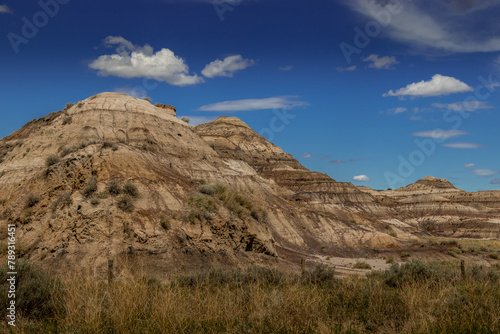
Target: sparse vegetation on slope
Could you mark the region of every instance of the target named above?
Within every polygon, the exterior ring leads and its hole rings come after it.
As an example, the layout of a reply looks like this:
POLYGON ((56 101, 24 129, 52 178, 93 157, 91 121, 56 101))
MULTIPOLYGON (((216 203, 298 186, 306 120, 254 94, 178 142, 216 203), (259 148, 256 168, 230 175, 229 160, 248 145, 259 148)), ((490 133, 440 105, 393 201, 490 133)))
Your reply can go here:
POLYGON ((134 211, 135 209, 133 202, 133 200, 130 196, 126 195, 122 195, 117 201, 117 207, 121 210, 125 212, 130 213, 134 211))
POLYGON ((110 195, 115 196, 120 194, 122 190, 121 186, 120 185, 117 181, 113 180, 112 180, 110 181, 109 181, 106 188, 110 195))
POLYGON ((251 200, 237 192, 219 183, 213 185, 203 184, 198 187, 199 193, 190 197, 189 204, 191 211, 188 219, 192 222, 197 219, 200 220, 202 216, 210 217, 212 213, 217 212, 218 207, 218 203, 228 209, 233 214, 243 220, 251 217, 259 221, 263 222, 267 221, 267 213, 260 207, 254 205, 251 200))
POLYGON ((50 155, 50 156, 46 158, 46 166, 49 167, 58 163, 60 159, 59 158, 57 155, 50 155))
POLYGON ((90 196, 97 191, 97 178, 95 175, 91 175, 86 185, 83 190, 83 194, 85 197, 89 197, 90 196))

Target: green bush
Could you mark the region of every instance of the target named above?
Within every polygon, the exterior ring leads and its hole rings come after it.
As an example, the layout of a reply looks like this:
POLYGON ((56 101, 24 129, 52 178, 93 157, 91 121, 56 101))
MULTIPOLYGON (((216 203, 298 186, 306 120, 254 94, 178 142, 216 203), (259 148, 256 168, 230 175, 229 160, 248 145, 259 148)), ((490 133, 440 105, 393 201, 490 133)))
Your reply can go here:
POLYGON ((499 258, 499 254, 497 253, 491 252, 493 253, 489 253, 488 256, 489 258, 498 260, 499 258))
POLYGON ((32 219, 31 217, 33 212, 32 208, 30 207, 28 207, 24 209, 22 214, 20 218, 21 222, 21 223, 26 224, 30 223, 32 219))
MULTIPOLYGON (((61 314, 64 310, 61 304, 55 301, 54 295, 61 291, 62 285, 58 279, 25 261, 21 261, 16 264, 16 310, 17 314, 22 313, 24 317, 33 318, 39 320, 44 320, 51 317, 55 317, 56 313, 61 314)), ((0 303, 2 306, 0 312, 5 320, 7 313, 7 306, 9 302, 7 290, 8 292, 10 285, 7 279, 11 276, 6 274, 11 271, 6 263, 0 267, 0 303)))
POLYGON ((170 222, 168 218, 162 216, 160 219, 160 223, 163 229, 164 228, 165 230, 169 230, 171 226, 170 222))
POLYGON ((460 247, 459 243, 455 240, 444 240, 440 242, 441 245, 448 246, 460 247))
POLYGON ((215 187, 216 186, 203 184, 198 187, 198 191, 203 194, 209 195, 211 196, 215 194, 215 187))
POLYGON ((462 253, 462 250, 460 248, 456 247, 451 247, 447 249, 448 254, 454 256, 455 256, 462 253))
POLYGON ((410 257, 412 255, 408 252, 402 252, 400 256, 402 259, 406 259, 410 257))
POLYGON ((78 151, 78 148, 76 147, 68 147, 70 148, 65 148, 61 151, 60 155, 62 156, 60 157, 64 157, 68 155, 77 151, 78 151))
POLYGON ((332 286, 338 283, 338 278, 335 277, 335 269, 327 266, 323 264, 317 264, 313 270, 307 270, 302 274, 301 278, 302 282, 319 285, 332 286))
POLYGON ((130 196, 124 195, 120 197, 117 202, 117 207, 121 210, 125 212, 130 213, 134 211, 135 209, 133 202, 133 200, 130 196))
POLYGON ((452 271, 445 267, 432 263, 428 263, 418 260, 405 263, 401 265, 397 263, 393 263, 389 269, 382 273, 385 284, 392 286, 401 286, 405 284, 412 283, 432 282, 436 283, 440 282, 453 281, 457 279, 456 272, 452 271))
POLYGON ((107 187, 107 191, 108 191, 110 195, 114 196, 119 195, 122 191, 122 189, 118 182, 114 180, 112 180, 108 182, 107 187))
POLYGON ((63 208, 72 204, 71 194, 70 192, 66 192, 62 194, 61 194, 56 201, 54 201, 51 207, 52 208, 52 212, 55 212, 60 205, 63 208))
POLYGON ((75 105, 75 103, 67 103, 64 109, 64 111, 68 110, 69 109, 75 105))
POLYGON ((72 118, 71 116, 67 116, 63 118, 63 120, 62 125, 71 124, 72 122, 72 118))
POLYGON ((209 216, 213 218, 214 217, 209 214, 217 212, 218 208, 216 201, 212 197, 202 194, 198 193, 191 196, 188 200, 188 205, 190 209, 188 218, 191 223, 193 223, 197 220, 207 219, 209 216))
POLYGON ((53 165, 58 163, 60 159, 59 158, 57 155, 49 155, 51 156, 47 157, 45 162, 47 167, 49 167, 53 165))
POLYGON ((102 192, 98 193, 97 197, 100 199, 104 199, 108 198, 109 195, 108 192, 102 192))
POLYGON ((371 265, 363 261, 357 261, 354 266, 354 268, 359 269, 371 269, 371 265))
POLYGON ((110 148, 114 151, 118 150, 118 145, 116 143, 108 142, 107 141, 103 143, 102 146, 103 149, 110 148))
POLYGON ((25 207, 26 208, 31 208, 35 206, 36 204, 40 202, 40 198, 38 195, 34 194, 29 194, 26 200, 25 207))
POLYGON ((99 199, 96 198, 92 198, 90 203, 92 204, 90 205, 97 206, 100 202, 99 203, 99 199))
POLYGON ((86 197, 88 197, 97 191, 97 178, 95 175, 91 175, 89 179, 87 184, 84 188, 83 191, 83 195, 86 197))
POLYGON ((123 188, 123 192, 128 195, 132 197, 137 197, 139 193, 136 185, 130 182, 128 182, 124 184, 123 188))
MULTIPOLYGON (((296 275, 272 268, 258 267, 249 267, 244 271, 240 269, 214 269, 190 275, 179 277, 170 284, 173 286, 184 286, 197 287, 210 286, 214 287, 223 286, 228 286, 231 288, 241 288, 254 283, 271 286, 282 286, 286 283, 299 282, 299 278, 296 275)), ((322 267, 319 271, 310 272, 312 279, 308 276, 301 279, 305 283, 317 281, 318 282, 327 281, 333 278, 331 271, 325 272, 322 267)))

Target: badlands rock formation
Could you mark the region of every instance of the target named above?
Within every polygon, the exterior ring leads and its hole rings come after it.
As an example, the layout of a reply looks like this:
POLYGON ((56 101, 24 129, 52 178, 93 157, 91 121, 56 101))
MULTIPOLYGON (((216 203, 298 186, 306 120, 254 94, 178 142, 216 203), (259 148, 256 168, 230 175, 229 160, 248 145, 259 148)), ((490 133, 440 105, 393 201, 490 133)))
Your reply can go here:
POLYGON ((426 178, 404 188, 381 192, 336 181, 324 174, 309 171, 290 155, 266 140, 238 118, 222 117, 210 123, 192 127, 177 118, 174 107, 161 104, 154 106, 146 101, 116 93, 102 93, 27 124, 0 142, 0 220, 2 243, 6 241, 6 224, 17 224, 18 251, 25 258, 60 271, 90 270, 104 276, 108 259, 114 259, 120 276, 133 268, 161 278, 168 274, 214 266, 246 266, 250 264, 296 266, 303 257, 314 258, 330 256, 370 256, 384 249, 404 249, 409 241, 433 234, 442 235, 499 238, 500 192, 467 193, 454 187, 446 180, 426 178), (109 185, 111 181, 124 189, 120 195, 109 185))

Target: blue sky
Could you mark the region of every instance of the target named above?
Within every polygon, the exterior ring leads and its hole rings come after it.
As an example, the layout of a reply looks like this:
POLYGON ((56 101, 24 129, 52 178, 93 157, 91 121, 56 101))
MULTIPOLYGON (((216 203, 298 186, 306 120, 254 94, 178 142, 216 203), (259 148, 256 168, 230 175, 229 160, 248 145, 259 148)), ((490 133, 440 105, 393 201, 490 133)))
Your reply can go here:
POLYGON ((179 116, 189 116, 194 124, 211 120, 223 115, 236 116, 297 159, 309 169, 326 173, 336 180, 382 189, 402 187, 428 175, 449 179, 456 186, 469 191, 500 189, 499 123, 500 87, 500 5, 495 1, 455 0, 390 1, 348 0, 127 0, 113 1, 54 0, 26 1, 0 0, 0 43, 2 70, 0 108, 2 115, 0 137, 4 137, 31 120, 63 108, 65 103, 78 101, 104 91, 118 91, 176 106, 179 116))

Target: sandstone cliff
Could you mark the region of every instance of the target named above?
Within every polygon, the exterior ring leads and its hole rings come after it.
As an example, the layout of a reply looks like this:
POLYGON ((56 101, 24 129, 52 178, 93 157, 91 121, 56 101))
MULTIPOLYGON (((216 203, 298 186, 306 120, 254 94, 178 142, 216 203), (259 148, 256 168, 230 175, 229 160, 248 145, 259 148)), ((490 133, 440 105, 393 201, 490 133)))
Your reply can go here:
POLYGON ((26 258, 62 271, 90 269, 103 276, 109 259, 116 259, 120 275, 126 275, 131 264, 159 277, 175 272, 213 266, 279 265, 298 264, 298 257, 331 256, 360 256, 372 254, 377 249, 402 247, 409 239, 436 232, 455 234, 471 233, 470 224, 476 224, 477 236, 498 237, 499 191, 470 194, 455 188, 445 180, 426 178, 405 188, 380 192, 336 181, 324 174, 309 171, 290 155, 266 140, 238 118, 222 117, 210 123, 192 127, 177 118, 173 106, 158 104, 154 106, 146 101, 115 93, 101 93, 30 123, 0 141, 0 215, 1 237, 4 243, 6 223, 16 224, 19 252, 26 258), (455 220, 463 222, 463 226, 449 230, 455 220))

